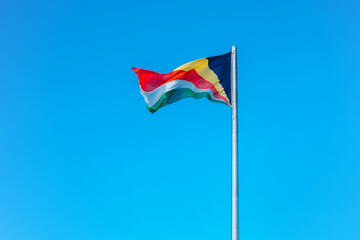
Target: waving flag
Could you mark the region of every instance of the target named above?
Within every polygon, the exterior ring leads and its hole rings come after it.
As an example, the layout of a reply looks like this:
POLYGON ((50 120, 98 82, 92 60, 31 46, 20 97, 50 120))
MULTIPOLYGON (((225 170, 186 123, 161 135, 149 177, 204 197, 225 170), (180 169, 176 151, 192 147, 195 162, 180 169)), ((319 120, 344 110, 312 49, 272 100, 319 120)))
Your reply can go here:
POLYGON ((191 97, 198 99, 206 96, 210 101, 222 103, 231 106, 231 82, 230 78, 231 62, 231 52, 223 55, 199 59, 180 66, 170 73, 162 74, 148 70, 137 68, 133 68, 139 79, 141 93, 144 97, 148 108, 151 113, 155 112, 160 108, 164 106, 175 102, 184 98, 191 97))

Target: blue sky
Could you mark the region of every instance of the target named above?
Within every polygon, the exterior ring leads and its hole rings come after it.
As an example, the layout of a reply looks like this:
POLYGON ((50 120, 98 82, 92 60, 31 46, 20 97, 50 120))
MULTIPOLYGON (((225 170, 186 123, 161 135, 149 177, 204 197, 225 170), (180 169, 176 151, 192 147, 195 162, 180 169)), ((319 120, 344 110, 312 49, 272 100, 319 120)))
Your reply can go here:
POLYGON ((358 240, 360 236, 360 174, 360 44, 358 1, 279 1, 70 1, 32 1, 2 0, 0 7, 0 240, 120 239, 125 240, 231 239, 231 109, 223 104, 216 104, 204 99, 186 99, 163 108, 154 114, 148 112, 131 65, 164 73, 195 59, 227 53, 233 44, 238 47, 239 121, 240 240, 319 240, 358 240))

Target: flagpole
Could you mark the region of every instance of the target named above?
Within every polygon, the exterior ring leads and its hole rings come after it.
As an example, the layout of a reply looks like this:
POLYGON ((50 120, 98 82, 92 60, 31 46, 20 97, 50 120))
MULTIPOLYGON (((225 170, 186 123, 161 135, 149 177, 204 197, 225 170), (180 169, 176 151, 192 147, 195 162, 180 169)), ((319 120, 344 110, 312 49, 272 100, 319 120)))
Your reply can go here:
POLYGON ((238 240, 239 238, 238 210, 238 137, 237 104, 237 74, 236 51, 236 46, 233 46, 232 49, 231 59, 232 67, 231 65, 232 77, 232 84, 231 95, 232 95, 231 99, 232 103, 232 240, 238 240))

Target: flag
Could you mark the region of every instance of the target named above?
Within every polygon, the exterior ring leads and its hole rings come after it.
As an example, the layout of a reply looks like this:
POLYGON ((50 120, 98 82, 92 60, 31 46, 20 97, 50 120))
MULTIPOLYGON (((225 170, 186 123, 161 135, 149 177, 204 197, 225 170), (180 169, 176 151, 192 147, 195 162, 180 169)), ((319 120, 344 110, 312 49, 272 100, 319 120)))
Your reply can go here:
POLYGON ((231 106, 231 82, 230 78, 231 64, 231 52, 217 56, 199 59, 188 63, 181 66, 169 73, 163 74, 148 70, 137 68, 132 68, 138 76, 140 85, 140 90, 146 101, 148 110, 152 113, 156 112, 160 108, 184 98, 191 97, 198 99, 204 97, 208 98, 210 101, 215 102, 223 103, 231 106))

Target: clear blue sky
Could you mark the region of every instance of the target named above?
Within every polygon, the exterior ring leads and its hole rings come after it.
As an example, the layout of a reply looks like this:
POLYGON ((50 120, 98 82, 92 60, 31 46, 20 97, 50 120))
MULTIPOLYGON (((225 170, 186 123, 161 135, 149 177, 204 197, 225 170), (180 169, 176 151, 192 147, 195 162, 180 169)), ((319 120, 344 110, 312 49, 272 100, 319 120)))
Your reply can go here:
POLYGON ((358 1, 322 1, 318 0, 288 1, 85 1, 34 1, 2 0, 0 7, 0 239, 9 240, 119 240, 136 240, 231 239, 231 109, 223 104, 216 104, 204 99, 186 99, 163 108, 154 114, 148 112, 131 65, 165 73, 186 62, 228 52, 232 45, 238 45, 239 108, 240 214, 240 240, 360 240, 360 67, 360 5, 358 1))

